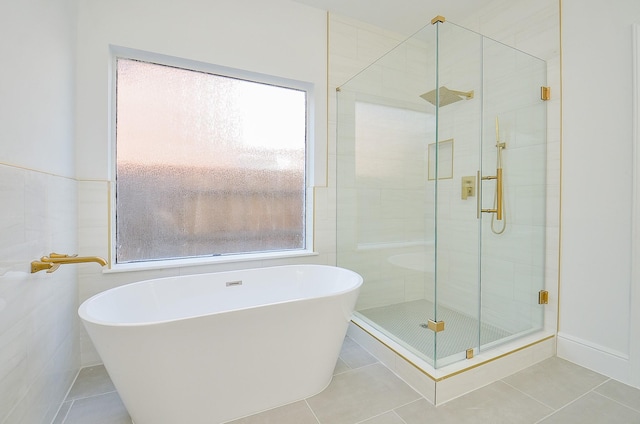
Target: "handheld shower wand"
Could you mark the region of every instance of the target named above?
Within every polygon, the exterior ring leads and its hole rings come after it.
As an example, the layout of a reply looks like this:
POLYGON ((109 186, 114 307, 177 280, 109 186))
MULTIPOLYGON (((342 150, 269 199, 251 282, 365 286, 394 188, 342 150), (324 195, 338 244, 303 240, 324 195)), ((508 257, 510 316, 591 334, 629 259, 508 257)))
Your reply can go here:
POLYGON ((497 173, 500 177, 500 183, 496 189, 494 200, 494 208, 496 211, 500 208, 500 211, 492 216, 491 223, 491 229, 494 234, 500 235, 506 230, 506 216, 504 204, 504 194, 503 190, 504 186, 503 165, 502 150, 506 148, 506 143, 500 141, 499 119, 496 115, 495 125, 496 133, 496 139, 497 157, 496 161, 497 173), (502 222, 502 228, 497 228, 495 221, 500 219, 502 222))

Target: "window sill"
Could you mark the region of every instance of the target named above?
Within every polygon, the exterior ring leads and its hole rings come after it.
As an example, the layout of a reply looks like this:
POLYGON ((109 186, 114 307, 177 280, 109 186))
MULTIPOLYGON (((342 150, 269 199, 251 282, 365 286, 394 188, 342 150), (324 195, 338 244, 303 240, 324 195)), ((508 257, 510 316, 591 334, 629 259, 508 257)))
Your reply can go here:
POLYGON ((280 259, 295 258, 311 256, 317 256, 319 253, 309 250, 297 250, 295 251, 289 251, 269 252, 254 254, 245 254, 218 256, 165 260, 151 261, 122 264, 116 264, 109 268, 102 271, 104 274, 113 273, 143 271, 173 268, 188 267, 209 265, 261 261, 275 259, 280 259))

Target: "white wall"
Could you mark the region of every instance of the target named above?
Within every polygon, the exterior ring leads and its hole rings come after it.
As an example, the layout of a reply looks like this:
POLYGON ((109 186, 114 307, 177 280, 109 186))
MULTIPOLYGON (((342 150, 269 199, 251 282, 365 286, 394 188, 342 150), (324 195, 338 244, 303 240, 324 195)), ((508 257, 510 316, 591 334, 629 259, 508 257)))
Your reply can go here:
MULTIPOLYGON (((332 227, 328 217, 326 185, 326 13, 288 0, 218 0, 214 1, 192 0, 187 3, 167 0, 119 0, 107 2, 95 0, 80 0, 78 13, 77 137, 76 152, 78 159, 76 168, 79 181, 79 249, 91 255, 109 257, 109 186, 114 182, 110 163, 110 140, 109 45, 114 45, 314 83, 315 89, 315 133, 317 158, 315 198, 317 202, 316 217, 315 249, 320 255, 300 259, 261 261, 135 272, 103 273, 91 266, 79 267, 80 301, 96 293, 118 285, 153 277, 205 272, 296 262, 332 263, 335 251, 332 227)), ((81 338, 83 365, 101 362, 84 332, 81 338)))
POLYGON ((75 268, 62 266, 56 273, 30 273, 29 263, 51 252, 76 253, 76 183, 74 179, 74 130, 75 0, 30 0, 4 3, 0 20, 0 55, 3 65, 0 69, 0 225, 0 422, 29 424, 51 422, 79 368, 78 330, 76 317, 77 299, 77 281, 75 268))
POLYGON ((561 298, 558 355, 629 384, 640 387, 640 352, 632 349, 634 341, 640 339, 640 323, 631 311, 639 308, 637 292, 640 288, 631 275, 632 256, 631 247, 633 151, 632 112, 632 24, 640 22, 640 2, 633 0, 616 0, 609 2, 594 0, 562 0, 563 64, 563 157, 561 281, 561 298))

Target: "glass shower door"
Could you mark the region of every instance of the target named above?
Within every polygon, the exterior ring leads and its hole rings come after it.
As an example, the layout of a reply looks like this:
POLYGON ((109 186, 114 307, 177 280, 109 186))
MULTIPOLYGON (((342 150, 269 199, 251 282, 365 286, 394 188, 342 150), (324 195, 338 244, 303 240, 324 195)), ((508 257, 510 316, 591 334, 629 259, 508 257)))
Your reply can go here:
POLYGON ((541 98, 541 87, 546 86, 546 65, 544 61, 487 38, 483 42, 483 69, 484 81, 483 130, 481 170, 483 177, 501 175, 499 180, 482 180, 482 209, 499 211, 481 213, 480 276, 481 308, 480 349, 485 350, 526 334, 543 328, 543 307, 538 304, 538 292, 544 288, 546 189, 546 104, 541 98))
POLYGON ((546 166, 546 105, 540 97, 541 88, 546 82, 546 64, 539 59, 451 23, 437 24, 437 80, 439 104, 436 114, 437 125, 438 177, 433 183, 435 191, 435 222, 436 258, 434 295, 436 320, 444 323, 444 330, 435 333, 436 354, 434 361, 436 368, 470 357, 482 351, 543 328, 543 307, 537 304, 538 293, 544 286, 544 269, 546 166))
POLYGON ((434 182, 437 199, 435 203, 436 263, 435 292, 436 320, 444 322, 444 330, 435 333, 436 345, 435 368, 442 367, 465 358, 467 350, 477 350, 479 343, 480 306, 479 299, 480 262, 478 253, 480 241, 479 225, 476 211, 478 203, 477 180, 481 143, 481 122, 483 97, 482 76, 482 36, 451 23, 437 23, 438 40, 437 57, 437 81, 439 104, 437 113, 438 171, 439 177, 434 182))

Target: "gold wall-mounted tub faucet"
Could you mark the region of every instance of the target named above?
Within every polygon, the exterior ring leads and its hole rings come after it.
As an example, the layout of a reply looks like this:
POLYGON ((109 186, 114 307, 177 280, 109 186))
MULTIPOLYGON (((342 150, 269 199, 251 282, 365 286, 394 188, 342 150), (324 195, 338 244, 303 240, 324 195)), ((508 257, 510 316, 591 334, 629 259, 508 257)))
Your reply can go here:
POLYGON ((96 262, 102 266, 107 265, 107 261, 100 257, 94 256, 80 257, 76 255, 71 255, 52 253, 50 255, 41 257, 39 261, 31 261, 31 273, 35 273, 44 270, 48 273, 52 273, 58 269, 60 265, 65 264, 96 262))

